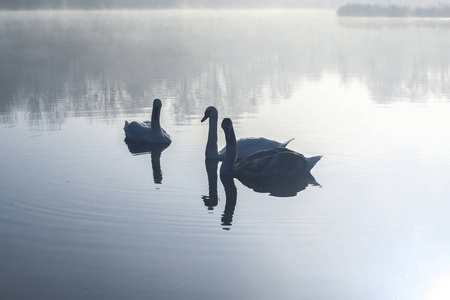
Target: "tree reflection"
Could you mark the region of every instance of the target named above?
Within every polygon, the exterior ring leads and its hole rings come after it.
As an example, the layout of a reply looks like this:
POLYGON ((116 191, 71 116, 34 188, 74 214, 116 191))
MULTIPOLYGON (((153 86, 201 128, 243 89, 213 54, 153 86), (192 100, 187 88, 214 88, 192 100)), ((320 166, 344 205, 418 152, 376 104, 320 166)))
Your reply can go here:
POLYGON ((448 21, 408 21, 403 27, 388 21, 370 20, 336 20, 327 15, 292 14, 284 15, 257 13, 218 13, 207 15, 197 12, 184 13, 172 12, 111 12, 25 12, 4 14, 0 20, 0 123, 15 123, 22 114, 30 126, 47 126, 51 130, 59 129, 68 116, 99 117, 103 120, 121 122, 124 115, 135 115, 147 107, 147 99, 156 96, 175 100, 172 111, 174 122, 181 122, 202 111, 206 104, 219 107, 223 114, 239 116, 257 110, 264 102, 290 98, 294 90, 307 80, 318 80, 325 74, 338 74, 343 85, 356 79, 368 87, 369 96, 376 101, 393 101, 399 97, 413 101, 424 101, 428 98, 443 98, 450 92, 448 87, 450 59, 450 40, 445 33, 450 29, 448 21))
POLYGON ((135 155, 151 154, 151 164, 152 166, 154 183, 158 184, 162 184, 162 173, 160 160, 162 152, 168 147, 169 147, 170 143, 163 144, 157 143, 149 143, 137 142, 126 139, 125 138, 125 142, 130 152, 135 155))

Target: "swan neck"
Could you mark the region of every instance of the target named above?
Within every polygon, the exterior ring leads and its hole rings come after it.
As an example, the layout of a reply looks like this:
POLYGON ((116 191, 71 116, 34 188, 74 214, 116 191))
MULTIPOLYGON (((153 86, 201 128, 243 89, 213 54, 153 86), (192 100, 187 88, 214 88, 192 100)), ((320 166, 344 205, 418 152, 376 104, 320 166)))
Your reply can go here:
POLYGON ((233 168, 236 160, 237 154, 237 146, 235 133, 233 128, 231 128, 226 134, 225 136, 226 140, 226 151, 224 160, 221 166, 221 174, 225 174, 232 175, 233 173, 233 168))
POLYGON ((208 137, 205 156, 210 159, 217 159, 218 157, 218 131, 217 133, 218 128, 217 125, 218 121, 217 117, 211 116, 209 119, 209 128, 208 137))
POLYGON ((160 121, 160 108, 154 108, 152 111, 151 128, 153 130, 159 131, 161 130, 160 121))

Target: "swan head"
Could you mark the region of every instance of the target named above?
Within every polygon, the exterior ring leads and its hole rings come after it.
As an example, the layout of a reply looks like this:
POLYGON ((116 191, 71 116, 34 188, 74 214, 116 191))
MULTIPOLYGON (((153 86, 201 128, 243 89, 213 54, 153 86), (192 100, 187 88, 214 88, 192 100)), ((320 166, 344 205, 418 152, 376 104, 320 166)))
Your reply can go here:
POLYGON ((209 118, 214 116, 216 117, 218 116, 218 112, 216 108, 214 106, 210 106, 206 108, 203 118, 202 117, 201 122, 203 122, 209 118))
POLYGON ((159 115, 161 110, 162 104, 161 100, 159 99, 154 99, 153 104, 153 110, 152 114, 154 121, 158 118, 159 120, 159 115))
POLYGON ((153 108, 159 108, 157 107, 161 108, 162 107, 162 103, 160 99, 154 99, 153 104, 153 108))
POLYGON ((224 118, 221 124, 222 129, 224 130, 225 134, 229 133, 232 128, 233 130, 233 125, 231 119, 229 118, 224 118))

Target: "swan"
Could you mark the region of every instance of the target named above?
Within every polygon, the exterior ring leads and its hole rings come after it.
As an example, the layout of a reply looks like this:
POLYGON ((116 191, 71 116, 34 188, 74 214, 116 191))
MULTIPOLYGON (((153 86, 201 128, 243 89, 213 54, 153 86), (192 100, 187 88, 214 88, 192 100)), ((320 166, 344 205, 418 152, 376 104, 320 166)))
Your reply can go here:
POLYGON ((152 116, 151 121, 146 121, 142 122, 134 121, 131 122, 125 121, 124 130, 126 139, 135 141, 139 142, 154 143, 171 143, 171 139, 165 130, 161 128, 160 123, 160 112, 162 105, 161 99, 156 99, 153 101, 153 105, 152 116))
MULTIPOLYGON (((217 134, 218 112, 214 106, 210 106, 206 108, 203 118, 202 117, 201 122, 203 122, 209 118, 209 129, 207 142, 206 149, 205 153, 206 159, 214 159, 223 160, 225 156, 226 150, 226 146, 218 152, 218 148, 217 141, 218 141, 217 134)), ((236 159, 239 160, 251 154, 260 150, 270 149, 277 147, 285 147, 294 139, 291 139, 283 143, 268 139, 260 137, 261 138, 240 138, 237 142, 238 150, 236 159)))
POLYGON ((222 122, 221 126, 225 133, 226 145, 226 154, 220 169, 220 175, 232 175, 236 177, 257 176, 288 175, 294 175, 307 174, 321 158, 323 156, 316 156, 307 158, 301 154, 286 148, 280 147, 274 148, 267 150, 262 150, 245 157, 242 160, 235 164, 238 148, 232 122, 230 118, 225 118, 222 122))

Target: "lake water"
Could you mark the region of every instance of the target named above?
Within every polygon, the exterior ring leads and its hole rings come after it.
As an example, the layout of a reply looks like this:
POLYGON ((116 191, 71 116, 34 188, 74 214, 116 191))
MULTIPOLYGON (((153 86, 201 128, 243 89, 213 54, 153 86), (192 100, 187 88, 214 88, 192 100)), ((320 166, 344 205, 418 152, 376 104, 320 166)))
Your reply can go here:
MULTIPOLYGON (((2 299, 440 299, 450 299, 450 187, 450 139, 450 20, 338 18, 333 11, 190 11, 92 12, 0 12, 0 293, 2 299), (262 136, 282 141, 294 138, 289 147, 308 156, 324 155, 311 172, 317 182, 282 198, 283 191, 256 192, 236 180, 228 182, 216 177, 216 165, 205 165, 204 153, 209 125, 200 122, 206 106, 216 105, 220 118, 232 117, 237 137, 262 136), (159 155, 132 155, 124 141, 124 120, 150 120, 153 98, 163 100, 161 123, 174 142, 159 155)), ((224 145, 223 131, 219 128, 219 148, 224 145)))

